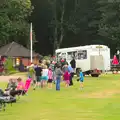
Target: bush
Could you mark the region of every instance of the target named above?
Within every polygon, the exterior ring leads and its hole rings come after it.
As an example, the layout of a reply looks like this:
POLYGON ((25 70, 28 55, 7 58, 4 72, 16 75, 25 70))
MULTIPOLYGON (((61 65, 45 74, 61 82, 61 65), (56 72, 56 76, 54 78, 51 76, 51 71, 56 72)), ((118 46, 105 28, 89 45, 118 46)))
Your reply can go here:
POLYGON ((7 73, 10 73, 12 71, 16 71, 14 67, 13 66, 13 62, 12 58, 8 57, 10 58, 7 58, 4 64, 4 67, 7 73))

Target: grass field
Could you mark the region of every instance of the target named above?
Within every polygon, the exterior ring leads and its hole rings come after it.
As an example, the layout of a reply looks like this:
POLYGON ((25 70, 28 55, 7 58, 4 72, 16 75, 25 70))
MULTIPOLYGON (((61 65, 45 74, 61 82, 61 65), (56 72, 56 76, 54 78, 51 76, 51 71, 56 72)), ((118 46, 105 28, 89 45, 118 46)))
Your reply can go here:
MULTIPOLYGON (((7 108, 5 112, 1 111, 0 114, 0 120, 115 120, 120 120, 120 75, 106 75, 98 78, 86 77, 85 78, 85 83, 84 81, 85 86, 82 92, 79 88, 79 82, 74 81, 74 86, 69 88, 65 88, 63 84, 61 86, 61 91, 56 93, 55 88, 51 90, 45 89, 39 89, 35 91, 29 89, 28 96, 23 96, 15 105, 14 103, 12 107, 9 105, 7 105, 7 108)), ((5 83, 0 83, 0 86, 5 87, 5 83)))

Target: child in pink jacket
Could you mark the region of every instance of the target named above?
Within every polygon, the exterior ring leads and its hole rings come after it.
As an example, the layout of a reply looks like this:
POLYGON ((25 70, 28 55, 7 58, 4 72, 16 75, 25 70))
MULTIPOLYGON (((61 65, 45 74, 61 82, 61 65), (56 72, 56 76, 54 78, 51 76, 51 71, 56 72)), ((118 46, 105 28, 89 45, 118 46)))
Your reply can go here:
POLYGON ((53 73, 51 68, 49 68, 48 73, 48 88, 52 89, 52 85, 53 77, 53 73))
POLYGON ((70 76, 69 72, 65 72, 64 76, 65 86, 68 87, 70 83, 70 76))
POLYGON ((25 88, 25 86, 24 81, 23 83, 21 78, 18 78, 17 81, 17 90, 24 90, 25 88))

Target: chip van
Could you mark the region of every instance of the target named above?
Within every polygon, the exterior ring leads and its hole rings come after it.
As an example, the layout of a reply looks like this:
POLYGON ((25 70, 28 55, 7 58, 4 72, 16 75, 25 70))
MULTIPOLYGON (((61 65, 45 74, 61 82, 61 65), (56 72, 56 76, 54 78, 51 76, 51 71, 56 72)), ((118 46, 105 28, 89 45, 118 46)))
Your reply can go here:
POLYGON ((73 58, 76 60, 76 73, 78 73, 79 69, 83 69, 82 70, 84 74, 85 75, 89 75, 90 73, 92 77, 98 77, 101 73, 101 72, 105 71, 109 71, 110 69, 110 48, 106 47, 108 46, 102 45, 88 45, 86 46, 73 47, 67 48, 58 49, 55 51, 56 53, 57 58, 58 62, 61 58, 67 59, 66 60, 69 64, 70 62, 73 58))

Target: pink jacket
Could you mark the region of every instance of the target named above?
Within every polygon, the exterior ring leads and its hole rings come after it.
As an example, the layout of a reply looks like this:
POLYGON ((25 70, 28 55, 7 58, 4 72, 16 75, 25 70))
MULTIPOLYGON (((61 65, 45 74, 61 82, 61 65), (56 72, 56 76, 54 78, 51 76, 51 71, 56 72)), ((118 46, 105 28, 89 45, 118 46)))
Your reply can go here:
POLYGON ((17 86, 17 90, 24 90, 25 88, 25 86, 23 82, 21 82, 23 81, 19 82, 17 86))
POLYGON ((64 80, 70 80, 70 74, 67 72, 65 72, 64 76, 64 80))
POLYGON ((48 73, 48 79, 53 79, 53 74, 52 70, 49 70, 48 73))

